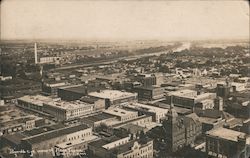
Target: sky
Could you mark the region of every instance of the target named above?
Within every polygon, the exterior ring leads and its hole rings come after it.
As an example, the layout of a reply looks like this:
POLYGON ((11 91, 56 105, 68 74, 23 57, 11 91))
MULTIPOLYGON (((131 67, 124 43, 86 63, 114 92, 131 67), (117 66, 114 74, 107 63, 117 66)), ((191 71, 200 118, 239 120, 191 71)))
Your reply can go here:
POLYGON ((134 1, 128 0, 120 1, 96 0, 92 1, 84 0, 71 0, 69 1, 63 0, 1 0, 1 39, 66 39, 77 39, 86 40, 90 39, 131 40, 188 40, 221 39, 235 39, 244 38, 249 39, 249 2, 241 0, 199 1, 198 0, 180 1, 167 0, 163 1, 136 0, 134 1))

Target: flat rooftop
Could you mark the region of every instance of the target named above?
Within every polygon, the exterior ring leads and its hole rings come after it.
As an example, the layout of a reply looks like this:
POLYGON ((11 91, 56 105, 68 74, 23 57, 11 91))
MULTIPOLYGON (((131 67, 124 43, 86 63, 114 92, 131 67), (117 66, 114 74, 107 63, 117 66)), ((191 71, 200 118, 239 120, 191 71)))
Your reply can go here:
POLYGON ((99 113, 101 114, 94 115, 87 117, 83 118, 84 120, 88 120, 94 122, 100 121, 112 118, 113 118, 115 117, 111 115, 106 113, 99 113))
POLYGON ((105 145, 116 141, 122 139, 126 137, 118 137, 114 135, 113 135, 109 137, 104 139, 100 139, 96 141, 89 143, 90 146, 93 146, 101 148, 105 145))
POLYGON ((24 123, 29 120, 32 120, 41 119, 40 117, 26 113, 21 110, 17 107, 11 104, 7 104, 3 106, 0 106, 0 127, 5 128, 3 127, 8 127, 15 126, 15 125, 24 123))
POLYGON ((54 87, 58 87, 65 86, 67 84, 64 82, 61 82, 57 83, 50 83, 44 84, 47 86, 53 88, 54 87))
POLYGON ((14 118, 16 119, 5 121, 6 122, 1 122, 0 125, 1 128, 15 126, 20 124, 24 124, 28 121, 36 120, 41 119, 43 118, 33 115, 27 115, 29 116, 14 118))
POLYGON ((64 142, 56 145, 56 147, 60 148, 61 149, 66 149, 74 146, 77 145, 84 143, 87 143, 91 141, 97 140, 99 137, 94 135, 86 137, 83 139, 74 140, 69 142, 64 142))
POLYGON ((137 96, 137 94, 135 93, 124 92, 117 90, 102 90, 99 92, 92 92, 88 94, 91 96, 97 97, 99 98, 108 99, 112 100, 125 98, 128 97, 137 96))
POLYGON ((62 124, 55 124, 47 126, 46 126, 35 128, 31 130, 27 130, 22 132, 22 134, 28 137, 37 135, 41 134, 45 132, 54 131, 52 130, 60 129, 66 127, 62 124))
POLYGON ((72 126, 63 128, 50 131, 46 132, 40 134, 25 138, 28 142, 32 144, 39 143, 45 140, 48 140, 58 137, 65 135, 66 135, 77 132, 78 131, 84 130, 89 128, 88 126, 84 124, 79 124, 81 125, 72 126))
POLYGON ((224 128, 216 128, 218 129, 214 129, 207 132, 208 135, 221 138, 224 139, 233 141, 237 142, 238 140, 239 135, 241 137, 245 137, 246 135, 245 133, 241 132, 228 129, 224 128))
POLYGON ((197 95, 197 92, 192 90, 186 89, 184 90, 177 91, 173 92, 170 92, 169 95, 171 95, 181 97, 193 99, 200 99, 205 98, 210 96, 214 96, 215 98, 216 94, 217 93, 204 93, 197 95))
POLYGON ((185 96, 185 98, 187 94, 188 95, 190 96, 192 93, 193 95, 192 94, 193 97, 197 95, 197 92, 193 90, 185 89, 184 90, 180 90, 168 93, 170 94, 168 95, 179 96, 185 96))
POLYGON ((43 106, 44 101, 45 102, 49 102, 54 100, 50 97, 45 96, 41 95, 27 95, 19 98, 17 99, 19 100, 30 103, 35 104, 39 106, 43 106))
POLYGON ((168 109, 158 107, 150 105, 143 104, 139 103, 132 103, 126 106, 129 107, 137 109, 142 109, 150 112, 159 113, 167 113, 168 111, 168 109))
POLYGON ((132 111, 127 110, 119 108, 110 108, 104 111, 104 113, 106 113, 116 116, 123 116, 131 114, 136 114, 134 113, 138 114, 138 112, 132 111))
POLYGON ((49 102, 45 104, 51 106, 61 109, 68 110, 76 109, 88 106, 92 106, 92 104, 88 104, 88 103, 77 100, 78 101, 73 101, 69 102, 60 100, 60 101, 49 102))

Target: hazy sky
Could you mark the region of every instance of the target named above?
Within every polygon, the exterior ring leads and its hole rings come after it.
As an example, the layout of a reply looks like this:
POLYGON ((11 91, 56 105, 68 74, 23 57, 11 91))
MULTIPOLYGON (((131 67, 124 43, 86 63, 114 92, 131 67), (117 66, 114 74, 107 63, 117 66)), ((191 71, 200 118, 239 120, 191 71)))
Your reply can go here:
POLYGON ((67 39, 150 39, 170 40, 187 39, 216 39, 249 38, 249 5, 247 1, 234 0, 208 1, 172 1, 129 1, 111 1, 99 0, 93 1, 67 0, 3 0, 1 3, 1 39, 56 39, 60 38, 67 39))

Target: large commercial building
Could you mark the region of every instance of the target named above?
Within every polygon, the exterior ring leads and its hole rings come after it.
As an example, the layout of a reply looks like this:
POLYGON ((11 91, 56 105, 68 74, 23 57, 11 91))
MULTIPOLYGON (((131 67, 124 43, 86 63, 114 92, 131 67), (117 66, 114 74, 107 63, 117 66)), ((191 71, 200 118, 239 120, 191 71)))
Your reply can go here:
POLYGON ((106 109, 111 106, 119 105, 128 103, 128 102, 132 101, 136 101, 137 99, 137 94, 135 93, 124 92, 117 90, 103 90, 96 92, 92 92, 87 95, 97 98, 106 100, 105 101, 105 105, 106 109))
POLYGON ((174 92, 170 92, 166 98, 169 104, 170 104, 172 97, 172 103, 176 106, 183 107, 191 109, 196 107, 204 109, 209 108, 213 108, 214 104, 213 102, 216 97, 216 94, 214 93, 205 93, 197 94, 197 91, 185 89, 183 90, 176 91, 174 92))
POLYGON ((157 123, 159 123, 162 121, 160 120, 166 117, 164 116, 168 113, 168 109, 166 109, 150 105, 143 104, 139 103, 131 103, 127 105, 124 105, 124 109, 125 108, 138 111, 140 115, 143 114, 147 115, 152 116, 152 120, 157 123))
POLYGON ((68 120, 83 116, 90 114, 94 112, 94 104, 89 104, 78 100, 76 101, 69 102, 61 101, 57 101, 45 103, 43 105, 44 112, 49 114, 55 117, 59 120, 63 121, 64 120, 68 120))
MULTIPOLYGON (((83 145, 82 150, 86 149, 86 146, 89 141, 96 139, 96 136, 93 136, 92 132, 92 128, 89 127, 83 124, 73 126, 56 129, 49 131, 41 131, 43 132, 37 134, 36 132, 32 133, 33 132, 29 132, 30 134, 31 135, 27 136, 21 140, 21 144, 20 145, 21 149, 25 150, 26 151, 33 151, 33 157, 52 157, 56 150, 63 149, 67 149, 77 147, 79 143, 80 144, 83 145), (47 152, 38 152, 42 150, 47 150, 47 152)), ((31 153, 26 153, 29 154, 31 153)))
POLYGON ((105 109, 105 100, 103 99, 101 99, 89 96, 85 96, 81 98, 80 101, 90 104, 94 104, 94 111, 101 111, 105 109))
POLYGON ((135 79, 137 80, 135 81, 137 81, 141 83, 142 83, 142 85, 146 87, 150 87, 154 85, 156 85, 156 76, 153 74, 138 74, 135 79))
POLYGON ((43 118, 32 115, 28 115, 28 116, 19 117, 5 122, 1 122, 0 125, 0 135, 3 134, 10 134, 22 131, 29 130, 30 130, 39 126, 41 126, 45 124, 45 120, 43 118))
POLYGON ((118 119, 114 116, 106 113, 99 113, 101 114, 97 114, 83 118, 81 121, 86 124, 94 128, 98 127, 103 124, 107 124, 109 122, 114 122, 118 119))
POLYGON ((164 93, 165 91, 163 87, 155 86, 148 86, 150 87, 140 86, 142 87, 138 87, 134 88, 135 92, 139 93, 138 94, 138 99, 143 100, 154 100, 164 98, 164 93))
POLYGON ((27 95, 22 97, 21 97, 17 99, 17 106, 21 107, 22 108, 37 112, 42 112, 43 110, 43 103, 47 103, 52 101, 55 100, 61 100, 58 98, 54 98, 54 99, 50 97, 39 95, 27 95))
POLYGON ((56 83, 43 83, 42 86, 42 92, 44 95, 48 95, 57 96, 58 94, 58 89, 61 87, 63 87, 67 85, 67 83, 63 82, 60 82, 56 83))
POLYGON ((212 130, 211 130, 206 133, 206 152, 209 157, 214 157, 219 158, 217 157, 226 158, 249 158, 250 154, 250 136, 242 132, 232 130, 224 128, 217 128, 212 130))
POLYGON ((39 63, 41 64, 45 64, 52 63, 59 64, 61 59, 60 57, 55 57, 52 56, 48 57, 41 57, 39 63))
POLYGON ((113 137, 97 140, 99 141, 91 142, 89 145, 89 157, 92 158, 142 158, 153 158, 153 140, 145 139, 143 140, 139 139, 135 140, 131 140, 130 137, 121 138, 113 136, 113 137))
POLYGON ((7 104, 5 105, 0 105, 0 135, 11 134, 22 131, 29 130, 30 130, 37 127, 42 126, 45 124, 45 119, 42 118, 34 115, 32 115, 25 113, 14 106, 14 105, 7 104))
POLYGON ((84 85, 80 84, 78 85, 72 85, 64 87, 62 87, 58 88, 58 97, 59 97, 63 100, 69 101, 78 100, 82 97, 87 95, 88 93, 98 91, 102 89, 105 89, 105 87, 101 85, 96 85, 90 84, 84 85))
POLYGON ((116 117, 119 121, 123 122, 132 120, 137 118, 138 117, 138 113, 137 111, 133 111, 125 110, 121 108, 110 108, 104 111, 104 113, 106 113, 116 117))
POLYGON ((69 86, 63 87, 58 88, 58 97, 59 97, 63 100, 69 101, 78 100, 82 97, 86 95, 87 95, 87 90, 85 86, 81 85, 73 85, 69 86))

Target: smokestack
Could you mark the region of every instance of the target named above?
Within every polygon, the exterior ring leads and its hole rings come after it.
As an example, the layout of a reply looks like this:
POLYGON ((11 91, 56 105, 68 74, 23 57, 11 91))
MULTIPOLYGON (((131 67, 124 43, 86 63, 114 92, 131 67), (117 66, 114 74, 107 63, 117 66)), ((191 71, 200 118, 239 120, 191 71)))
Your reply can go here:
POLYGON ((35 64, 39 63, 38 62, 37 57, 37 43, 35 43, 34 46, 34 52, 35 60, 35 64))

